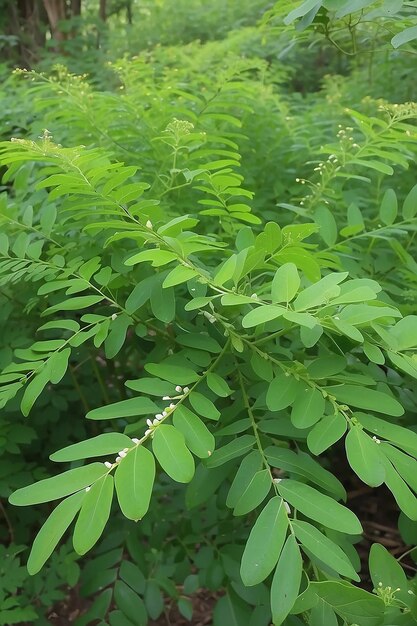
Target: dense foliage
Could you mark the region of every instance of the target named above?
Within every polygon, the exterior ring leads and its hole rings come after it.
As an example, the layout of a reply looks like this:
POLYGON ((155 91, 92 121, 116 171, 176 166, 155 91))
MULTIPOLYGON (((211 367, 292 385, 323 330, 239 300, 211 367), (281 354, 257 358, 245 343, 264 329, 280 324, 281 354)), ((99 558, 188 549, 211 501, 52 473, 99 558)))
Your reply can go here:
POLYGON ((98 48, 91 15, 77 18, 77 33, 61 50, 41 55, 38 69, 6 69, 1 111, 0 280, 0 398, 1 490, 3 519, 0 624, 47 624, 50 608, 77 585, 86 607, 75 624, 145 625, 175 606, 190 621, 199 588, 214 592, 213 626, 302 626, 408 626, 417 622, 417 580, 400 566, 406 551, 412 563, 417 537, 417 308, 417 178, 416 12, 412 2, 347 0, 260 2, 171 2, 141 3, 141 20, 122 26, 118 12, 102 29, 98 48), (405 553, 393 557, 382 544, 372 544, 368 563, 361 563, 356 547, 364 531, 347 495, 353 476, 396 502, 405 553))

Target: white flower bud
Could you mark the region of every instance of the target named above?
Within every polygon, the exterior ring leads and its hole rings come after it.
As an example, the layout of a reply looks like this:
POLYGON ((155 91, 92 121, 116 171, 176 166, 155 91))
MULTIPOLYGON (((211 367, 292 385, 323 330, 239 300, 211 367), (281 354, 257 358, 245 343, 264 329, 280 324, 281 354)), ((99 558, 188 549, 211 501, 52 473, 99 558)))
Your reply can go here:
POLYGON ((162 413, 162 417, 166 417, 168 414, 166 410, 165 409, 162 413))
POLYGON ((184 394, 188 394, 190 391, 189 387, 185 386, 187 387, 184 387, 183 392, 184 394))
POLYGON ((152 421, 151 419, 147 419, 146 422, 148 426, 152 426, 152 421))
POLYGON ((163 396, 162 400, 163 399, 165 401, 171 400, 170 396, 163 396))
POLYGON ((133 438, 131 439, 132 441, 135 445, 139 444, 139 439, 137 438, 133 438))
POLYGON ((284 502, 284 506, 286 510, 287 513, 290 514, 291 514, 291 509, 289 505, 285 500, 284 502))
POLYGON ((111 320, 114 321, 117 319, 117 315, 115 312, 113 315, 112 313, 111 320))
POLYGON ((155 417, 157 420, 163 419, 164 415, 163 417, 163 414, 156 414, 155 417))
POLYGON ((121 451, 118 453, 119 457, 123 458, 126 457, 126 452, 122 450, 123 451, 121 451))
POLYGON ((159 423, 158 419, 156 417, 153 421, 153 426, 157 426, 159 423))
POLYGON ((117 456, 115 460, 116 463, 119 463, 121 461, 121 457, 119 456, 117 456))
POLYGON ((152 223, 149 219, 146 223, 146 227, 150 229, 154 228, 153 227, 152 223))
POLYGON ((156 416, 156 420, 158 423, 163 420, 165 416, 161 414, 156 416))
POLYGON ((89 486, 85 488, 86 493, 87 492, 90 491, 91 487, 89 486))
POLYGON ((175 387, 175 391, 177 391, 179 393, 183 392, 182 391, 182 387, 178 385, 175 387))
POLYGON ((282 480, 281 478, 274 478, 273 481, 275 484, 279 484, 282 480))
POLYGON ((104 466, 105 464, 106 468, 110 469, 112 468, 112 464, 110 462, 106 461, 105 463, 104 461, 104 466))
POLYGON ((172 410, 176 408, 174 407, 177 406, 173 403, 171 403, 168 408, 172 410))
POLYGON ((149 429, 145 431, 145 436, 146 436, 150 435, 153 431, 150 429, 149 429))

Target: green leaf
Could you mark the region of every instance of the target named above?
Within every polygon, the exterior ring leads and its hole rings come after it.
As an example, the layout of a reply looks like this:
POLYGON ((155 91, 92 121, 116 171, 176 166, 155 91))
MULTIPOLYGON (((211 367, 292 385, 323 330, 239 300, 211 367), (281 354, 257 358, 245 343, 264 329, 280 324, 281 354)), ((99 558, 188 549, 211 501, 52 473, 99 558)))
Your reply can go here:
POLYGON ((110 328, 110 332, 105 340, 105 354, 107 359, 112 359, 119 353, 125 341, 128 328, 133 324, 133 320, 129 316, 122 314, 117 317, 111 324, 110 328))
POLYGON ((244 515, 255 509, 255 508, 261 504, 268 494, 272 485, 270 472, 267 468, 263 470, 259 471, 254 475, 236 503, 233 513, 236 516, 244 515))
POLYGON ((289 303, 295 296, 300 285, 300 279, 297 268, 294 263, 285 263, 275 273, 271 286, 271 293, 272 301, 278 303, 282 302, 289 303))
POLYGON ((50 455, 51 460, 57 462, 65 462, 101 456, 115 453, 124 448, 133 446, 132 440, 128 437, 120 433, 105 433, 89 439, 66 447, 50 455))
POLYGON ((387 189, 383 197, 380 209, 380 217, 382 222, 387 225, 390 225, 394 223, 398 212, 398 203, 396 194, 393 189, 387 189))
POLYGON ((149 249, 133 255, 128 258, 124 263, 127 266, 133 266, 139 263, 150 261, 153 267, 160 267, 165 265, 169 263, 178 258, 177 254, 169 251, 157 249, 149 249))
POLYGON ((274 411, 278 411, 286 408, 293 403, 299 390, 299 382, 292 376, 288 376, 285 374, 280 374, 272 380, 268 388, 266 399, 266 403, 269 410, 274 411))
POLYGON ((307 386, 301 391, 299 391, 292 407, 291 418, 292 423, 298 428, 307 428, 315 424, 323 416, 325 407, 325 401, 323 396, 318 389, 307 386))
POLYGON ((363 345, 363 349, 365 354, 370 361, 379 365, 383 365, 385 362, 385 358, 382 352, 379 347, 366 341, 365 341, 363 345))
POLYGON ((75 311, 84 309, 99 303, 103 300, 103 296, 81 296, 76 298, 72 298, 65 300, 60 303, 50 307, 44 311, 43 315, 48 315, 53 313, 57 311, 75 311))
POLYGON ((311 610, 310 617, 309 626, 323 626, 324 624, 327 626, 338 626, 338 620, 335 613, 330 605, 326 603, 323 600, 319 599, 315 606, 311 610))
POLYGON ((301 292, 299 294, 294 302, 295 311, 305 310, 310 308, 314 308, 326 303, 333 298, 337 297, 340 293, 339 283, 343 281, 348 276, 348 272, 339 273, 333 272, 335 273, 329 274, 317 282, 308 287, 301 292))
POLYGON ((40 371, 36 374, 34 376, 26 387, 23 396, 20 407, 23 415, 27 417, 36 401, 48 383, 50 378, 50 369, 46 363, 40 371))
POLYGON ((305 0, 288 14, 284 19, 284 23, 287 25, 291 23, 298 18, 305 16, 309 11, 313 10, 316 6, 322 4, 317 0, 305 0))
POLYGON ((209 372, 206 377, 206 381, 207 385, 217 396, 222 397, 228 397, 232 392, 227 382, 221 377, 217 374, 213 372, 209 372))
POLYGON ((400 475, 411 488, 415 492, 417 492, 417 460, 393 446, 387 443, 383 443, 378 447, 381 449, 381 453, 387 457, 400 475))
POLYGON ((200 376, 192 369, 181 366, 166 364, 162 363, 158 364, 148 363, 145 366, 145 370, 151 374, 157 376, 162 379, 172 383, 175 385, 186 385, 199 380, 200 376))
POLYGON ((105 467, 102 463, 92 463, 92 464, 70 470, 54 477, 42 480, 29 486, 18 489, 9 497, 9 502, 16 506, 20 506, 33 505, 62 498, 88 486, 89 486, 103 476, 107 471, 105 467))
POLYGON ((153 451, 159 463, 166 473, 174 480, 181 483, 189 483, 193 477, 195 469, 193 457, 186 446, 183 434, 173 426, 162 424, 156 428, 152 442, 153 451))
POLYGON ((392 493, 400 509, 404 512, 406 516, 412 520, 417 520, 417 499, 406 483, 401 477, 388 459, 386 459, 385 466, 385 482, 388 488, 392 493))
POLYGON ((315 223, 319 225, 320 229, 319 231, 320 235, 328 247, 333 247, 337 240, 338 228, 336 220, 333 213, 324 205, 320 205, 314 212, 314 219, 315 223))
POLYGON ((338 573, 359 582, 360 578, 355 571, 350 561, 341 548, 327 537, 314 526, 304 521, 294 520, 292 524, 296 537, 307 550, 326 565, 338 573))
POLYGON ((373 433, 377 438, 386 439, 417 457, 417 433, 410 429, 389 422, 371 415, 365 414, 360 412, 354 414, 354 416, 366 430, 373 433))
POLYGON ((256 441, 254 435, 243 435, 236 438, 220 448, 216 449, 210 458, 205 463, 208 468, 217 467, 227 462, 244 454, 253 447, 256 441))
POLYGON ((183 283, 197 276, 198 276, 198 272, 190 268, 186 267, 179 265, 171 271, 166 277, 161 286, 164 288, 172 287, 183 283))
POLYGON ((107 474, 96 481, 85 495, 81 509, 74 529, 73 542, 74 548, 77 553, 82 555, 92 548, 101 536, 109 517, 112 502, 114 482, 112 475, 107 474))
POLYGON ((317 455, 322 453, 335 443, 341 439, 345 433, 347 428, 347 423, 344 417, 339 412, 334 415, 327 415, 316 424, 307 435, 307 444, 312 453, 317 455))
POLYGON ((88 412, 85 418, 95 420, 103 420, 144 415, 158 413, 158 407, 154 402, 147 398, 141 397, 137 397, 126 400, 94 409, 88 412))
POLYGON ((404 414, 404 409, 400 403, 392 396, 382 392, 356 385, 350 385, 344 384, 342 385, 326 387, 326 391, 340 402, 363 409, 371 410, 388 415, 399 417, 404 414))
POLYGON ((249 485, 258 471, 262 468, 262 458, 258 450, 254 450, 247 455, 242 461, 235 475, 227 496, 226 505, 230 508, 234 508, 242 495, 249 485))
POLYGON ((359 427, 353 426, 348 433, 345 440, 346 453, 349 464, 358 477, 367 484, 373 487, 379 486, 384 482, 385 476, 385 471, 383 457, 377 443, 373 440, 359 427))
POLYGON ((85 492, 78 492, 64 500, 55 508, 44 523, 34 540, 28 560, 27 567, 29 574, 33 575, 40 571, 47 560, 54 550, 62 536, 72 522, 80 508, 85 496, 85 492))
POLYGON ((159 320, 166 324, 170 323, 175 317, 176 304, 175 295, 175 290, 172 288, 163 289, 160 283, 155 282, 152 286, 150 298, 150 304, 153 315, 159 320))
POLYGON ((223 263, 222 263, 218 269, 215 273, 213 279, 214 284, 218 286, 222 286, 228 281, 232 279, 234 275, 237 263, 237 255, 233 254, 223 263))
POLYGON ((408 220, 413 218, 417 213, 417 183, 410 191, 406 197, 403 204, 402 212, 404 219, 408 220))
POLYGON ((240 572, 243 583, 247 586, 253 586, 263 581, 271 572, 277 563, 286 537, 288 526, 288 520, 283 500, 277 496, 269 501, 258 517, 251 531, 243 553, 240 572))
POLYGON ((56 352, 50 357, 49 362, 49 366, 50 374, 49 378, 51 383, 58 384, 62 379, 67 371, 69 358, 71 354, 71 348, 66 348, 56 352))
POLYGON ((378 626, 381 624, 385 608, 383 600, 375 595, 346 583, 331 581, 317 582, 309 583, 313 591, 321 598, 334 609, 337 614, 349 623, 353 624, 355 623, 361 626, 378 626))
POLYGON ((284 621, 293 607, 298 595, 301 581, 302 571, 303 564, 300 551, 293 534, 289 535, 281 552, 271 585, 271 606, 273 622, 274 626, 280 626, 284 621))
POLYGON ((220 417, 220 413, 212 401, 207 398, 202 394, 194 391, 190 393, 188 398, 189 402, 196 412, 202 416, 215 421, 218 421, 220 417))
POLYGON ((187 447, 199 458, 208 458, 213 452, 215 445, 215 441, 214 437, 199 417, 181 405, 174 410, 173 424, 184 436, 187 447))
POLYGON ((301 451, 296 452, 292 450, 277 445, 267 447, 264 452, 269 464, 288 473, 300 476, 317 485, 337 499, 346 499, 346 492, 339 480, 330 472, 325 469, 316 461, 311 458, 310 455, 301 451))
POLYGON ((254 309, 245 315, 242 320, 242 324, 243 328, 249 328, 260 325, 280 317, 285 313, 286 309, 275 305, 262 305, 254 309))
POLYGON ((134 391, 156 396, 160 398, 164 396, 171 396, 176 394, 174 384, 163 381, 157 378, 148 378, 144 377, 136 380, 128 380, 125 382, 125 386, 134 391))
POLYGON ((408 582, 404 571, 400 564, 388 551, 385 547, 375 542, 371 547, 369 555, 369 569, 373 584, 375 589, 391 587, 392 591, 397 590, 395 596, 408 604, 410 599, 408 593, 408 582))
POLYGON ((397 48, 413 40, 417 39, 417 26, 412 26, 405 29, 398 33, 391 39, 391 43, 394 48, 397 48))
POLYGON ((128 452, 126 456, 119 463, 115 475, 115 484, 118 501, 123 514, 126 518, 136 521, 140 520, 148 512, 155 476, 155 462, 153 454, 142 445, 136 445, 134 449, 128 452))
POLYGON ((349 534, 360 534, 362 530, 361 524, 354 513, 328 496, 321 493, 312 487, 297 481, 290 479, 283 479, 278 485, 278 490, 281 496, 304 515, 309 518, 320 523, 329 528, 349 534))
MULTIPOLYGON (((132 624, 136 626, 145 626, 148 622, 148 617, 143 600, 124 582, 120 580, 117 580, 114 586, 114 600, 117 607, 123 612, 121 615, 125 616, 125 622, 120 622, 114 623, 114 626, 128 626, 128 624, 132 624)), ((110 621, 111 625, 113 626, 111 619, 110 621)))
POLYGON ((399 351, 406 350, 417 346, 417 315, 409 315, 398 321, 393 328, 390 328, 389 332, 393 335, 397 343, 397 347, 399 351))
POLYGON ((223 626, 227 624, 227 626, 246 626, 248 625, 251 613, 248 605, 241 600, 231 589, 228 589, 225 595, 220 598, 217 602, 213 612, 213 626, 223 626))

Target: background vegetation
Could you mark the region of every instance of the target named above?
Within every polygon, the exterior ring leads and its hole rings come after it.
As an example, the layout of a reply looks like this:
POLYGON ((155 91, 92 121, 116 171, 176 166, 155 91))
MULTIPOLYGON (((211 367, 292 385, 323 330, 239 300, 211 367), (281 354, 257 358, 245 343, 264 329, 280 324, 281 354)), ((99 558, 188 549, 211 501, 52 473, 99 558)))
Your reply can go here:
POLYGON ((116 1, 0 0, 1 95, 0 294, 0 476, 1 516, 0 624, 52 624, 56 613, 67 623, 123 626, 199 620, 198 598, 209 595, 213 625, 408 626, 417 621, 417 464, 416 383, 417 311, 416 57, 417 17, 415 3, 401 0, 298 0, 229 2, 193 0, 116 1))

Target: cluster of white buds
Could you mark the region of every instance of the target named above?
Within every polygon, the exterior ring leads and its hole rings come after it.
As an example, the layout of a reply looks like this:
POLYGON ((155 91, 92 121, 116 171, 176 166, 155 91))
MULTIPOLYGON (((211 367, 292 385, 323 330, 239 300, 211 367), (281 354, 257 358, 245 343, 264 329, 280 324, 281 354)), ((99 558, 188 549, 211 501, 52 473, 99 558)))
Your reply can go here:
POLYGON ((302 185, 306 184, 306 180, 304 179, 297 178, 294 180, 298 183, 302 184, 302 185))
POLYGON ((381 443, 380 439, 379 439, 375 436, 372 437, 372 438, 375 443, 379 444, 381 443))

